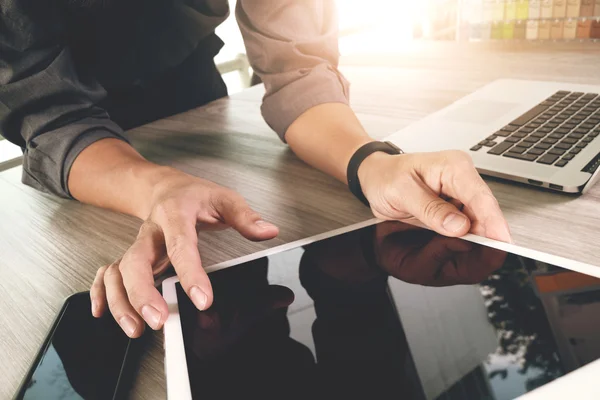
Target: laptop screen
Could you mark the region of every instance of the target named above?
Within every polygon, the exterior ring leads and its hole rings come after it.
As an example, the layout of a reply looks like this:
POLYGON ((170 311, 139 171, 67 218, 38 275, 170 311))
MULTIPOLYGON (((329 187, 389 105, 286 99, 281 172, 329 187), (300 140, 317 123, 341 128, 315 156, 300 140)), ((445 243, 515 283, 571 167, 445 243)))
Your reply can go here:
POLYGON ((177 292, 193 399, 246 398, 266 398, 469 399, 512 399, 547 383, 600 357, 600 279, 454 238, 446 238, 427 230, 396 222, 386 222, 209 274, 214 290, 214 304, 208 311, 198 312, 177 283, 177 292))

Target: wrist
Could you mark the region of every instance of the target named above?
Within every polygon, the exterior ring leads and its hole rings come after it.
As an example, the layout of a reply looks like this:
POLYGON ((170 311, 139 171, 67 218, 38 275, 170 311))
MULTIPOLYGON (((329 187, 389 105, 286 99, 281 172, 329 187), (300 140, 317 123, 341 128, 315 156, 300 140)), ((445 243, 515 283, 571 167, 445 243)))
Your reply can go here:
POLYGON ((175 179, 186 174, 176 169, 171 167, 154 164, 149 162, 146 162, 132 167, 131 172, 133 176, 133 182, 139 182, 140 187, 134 188, 134 193, 139 195, 133 196, 135 204, 133 215, 143 220, 147 219, 151 213, 152 209, 159 198, 163 197, 165 192, 168 190, 167 185, 175 179))
POLYGON ((357 175, 363 189, 364 190, 366 182, 371 180, 370 176, 372 176, 373 172, 377 173, 376 171, 381 172, 381 167, 377 167, 383 162, 390 157, 394 156, 392 155, 379 151, 371 154, 363 160, 357 171, 357 175))

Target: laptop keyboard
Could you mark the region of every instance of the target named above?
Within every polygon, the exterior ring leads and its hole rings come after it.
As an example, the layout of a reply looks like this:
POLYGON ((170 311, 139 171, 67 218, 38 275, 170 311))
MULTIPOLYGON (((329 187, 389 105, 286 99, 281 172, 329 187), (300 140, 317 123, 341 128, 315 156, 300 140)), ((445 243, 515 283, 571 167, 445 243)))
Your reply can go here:
POLYGON ((494 134, 472 147, 470 151, 486 151, 491 155, 501 156, 558 167, 563 167, 576 157, 587 145, 600 135, 600 95, 591 93, 559 91, 531 109, 494 134))

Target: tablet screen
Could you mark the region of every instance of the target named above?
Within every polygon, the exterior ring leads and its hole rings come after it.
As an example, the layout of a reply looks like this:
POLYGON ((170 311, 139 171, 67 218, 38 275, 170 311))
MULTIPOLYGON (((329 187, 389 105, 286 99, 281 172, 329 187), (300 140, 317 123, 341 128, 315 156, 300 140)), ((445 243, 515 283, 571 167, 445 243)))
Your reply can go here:
POLYGON ((430 231, 400 223, 382 223, 250 262, 211 273, 215 301, 212 307, 205 312, 198 312, 177 283, 177 290, 190 382, 194 399, 257 398, 476 399, 512 399, 547 383, 600 357, 600 279, 454 238, 442 237, 430 231))

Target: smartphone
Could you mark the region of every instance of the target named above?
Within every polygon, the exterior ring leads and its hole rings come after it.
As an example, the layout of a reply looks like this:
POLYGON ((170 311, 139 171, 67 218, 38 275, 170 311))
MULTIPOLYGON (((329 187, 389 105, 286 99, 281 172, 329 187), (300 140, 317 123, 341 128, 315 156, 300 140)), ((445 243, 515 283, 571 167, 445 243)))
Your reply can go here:
POLYGON ((15 400, 29 400, 122 399, 126 398, 133 381, 134 375, 143 347, 144 339, 129 339, 107 311, 102 318, 94 318, 91 313, 91 302, 89 292, 81 292, 73 295, 66 299, 31 367, 14 397, 15 400))
MULTIPOLYGON (((550 256, 505 244, 502 251, 498 242, 486 241, 487 245, 441 236, 428 230, 397 222, 383 222, 310 243, 303 241, 301 246, 287 245, 281 250, 274 249, 212 267, 209 274, 214 294, 213 305, 206 311, 197 311, 175 276, 163 281, 163 295, 171 311, 164 327, 166 376, 168 398, 182 400, 248 398, 272 399, 389 398, 424 399, 467 399, 515 398, 568 374, 600 359, 600 279, 572 270, 576 268, 597 273, 597 268, 550 256)), ((581 387, 581 397, 591 398, 581 387)))

